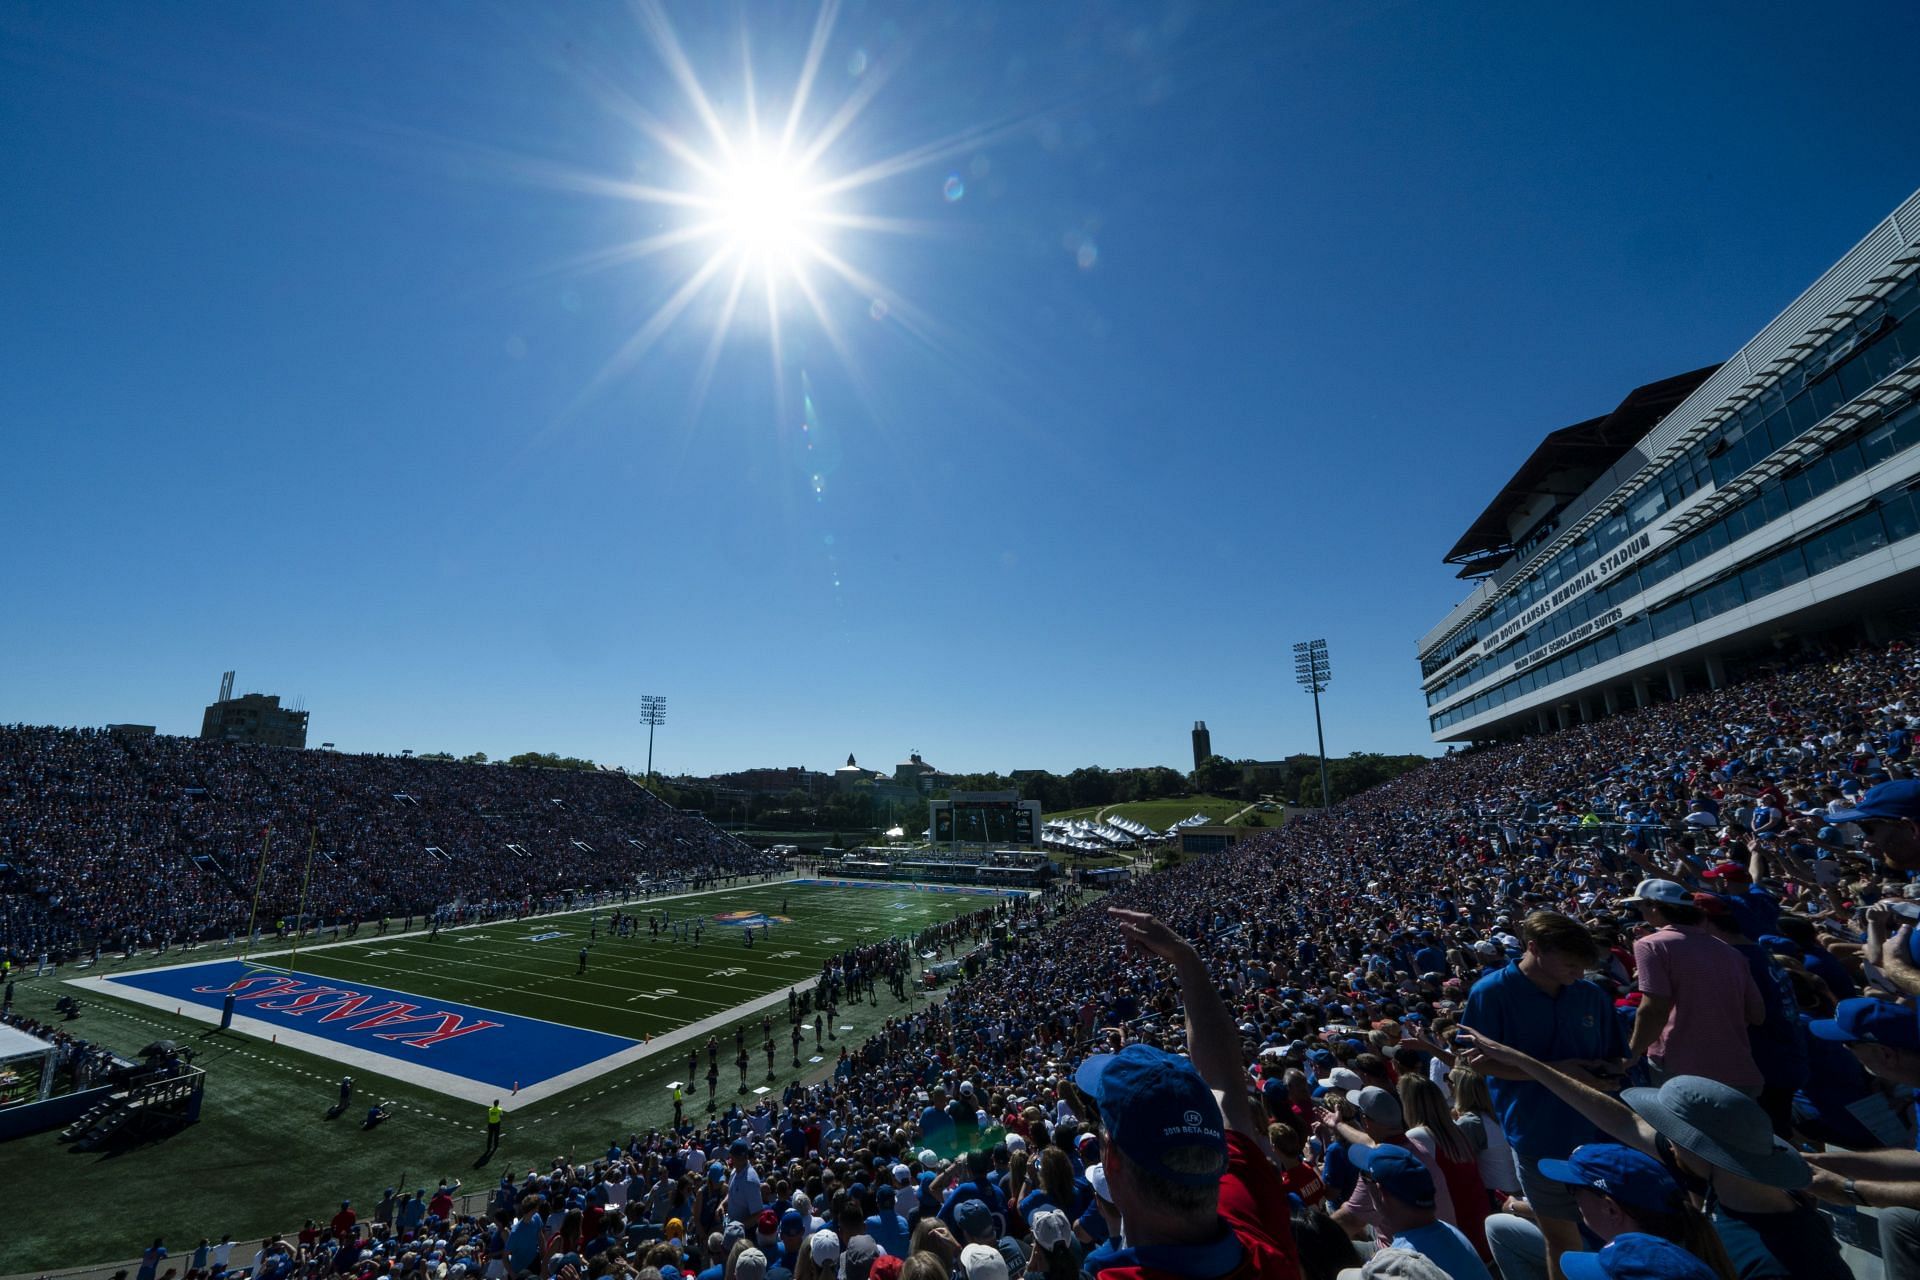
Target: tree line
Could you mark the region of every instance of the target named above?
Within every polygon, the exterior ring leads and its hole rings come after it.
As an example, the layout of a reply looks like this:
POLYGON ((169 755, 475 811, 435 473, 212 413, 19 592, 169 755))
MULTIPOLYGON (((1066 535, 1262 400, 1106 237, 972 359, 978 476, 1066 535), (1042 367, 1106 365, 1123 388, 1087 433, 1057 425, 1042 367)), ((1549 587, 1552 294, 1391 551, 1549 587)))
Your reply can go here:
MULTIPOLYGON (((1114 770, 1088 765, 1063 774, 1042 770, 956 774, 926 796, 889 783, 862 783, 844 790, 824 782, 814 791, 796 788, 784 792, 747 793, 698 780, 671 781, 657 777, 649 784, 656 795, 675 808, 698 810, 716 822, 771 830, 875 832, 897 825, 914 837, 926 826, 926 800, 944 798, 955 792, 1018 791, 1023 798, 1038 800, 1046 813, 1149 800, 1204 795, 1253 802, 1266 798, 1313 807, 1321 806, 1318 757, 1299 754, 1278 762, 1233 760, 1213 754, 1189 774, 1164 766, 1114 770)), ((1426 756, 1357 752, 1327 761, 1328 781, 1335 804, 1427 762, 1426 756)), ((497 762, 511 766, 588 770, 598 767, 589 759, 528 750, 497 762)), ((462 757, 433 751, 418 758, 485 764, 488 756, 478 752, 462 757)))

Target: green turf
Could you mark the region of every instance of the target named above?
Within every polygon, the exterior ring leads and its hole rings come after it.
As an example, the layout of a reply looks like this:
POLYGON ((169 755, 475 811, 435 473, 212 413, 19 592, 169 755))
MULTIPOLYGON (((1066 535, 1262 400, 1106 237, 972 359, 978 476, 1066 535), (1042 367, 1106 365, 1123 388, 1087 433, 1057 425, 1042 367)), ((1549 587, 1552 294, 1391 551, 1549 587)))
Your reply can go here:
MULTIPOLYGON (((0 1237, 0 1275, 129 1259, 159 1234, 178 1255, 203 1236, 232 1231, 249 1259, 264 1232, 296 1230, 307 1217, 329 1218, 342 1198, 371 1202, 390 1184, 432 1185, 440 1176, 465 1178, 468 1192, 484 1192, 509 1167, 520 1174, 559 1155, 597 1153, 610 1139, 666 1123, 672 1115, 668 1082, 685 1077, 686 1051, 669 1049, 531 1106, 515 1106, 510 1098, 502 1151, 489 1163, 478 1162, 484 1139, 482 1109, 438 1093, 356 1071, 359 1096, 393 1101, 396 1119, 370 1132, 349 1118, 327 1121, 341 1068, 327 1058, 209 1029, 204 1023, 88 993, 74 1033, 129 1055, 158 1037, 194 1046, 209 1075, 203 1120, 174 1135, 126 1150, 74 1153, 51 1132, 0 1144, 0 1182, 34 1189, 34 1212, 15 1215, 0 1237)), ((674 944, 601 940, 587 974, 622 972, 678 992, 642 1011, 602 989, 572 987, 578 943, 493 944, 492 994, 478 1003, 617 1031, 709 1016, 711 1001, 687 979, 662 977, 667 962, 737 968, 748 954, 762 957, 732 1005, 817 973, 819 956, 908 927, 894 920, 891 903, 904 900, 947 919, 994 901, 984 896, 924 893, 902 886, 871 890, 788 888, 795 925, 775 925, 771 948, 741 948, 737 930, 709 925, 707 946, 664 957, 674 944), (607 997, 601 1005, 572 1005, 559 1017, 551 993, 607 997), (532 970, 526 947, 561 947, 532 970), (801 950, 808 969, 775 955, 801 950)), ((908 1008, 882 992, 877 1003, 842 1007, 838 1023, 856 1028, 825 1045, 824 1062, 794 1069, 783 1039, 773 1088, 826 1076, 841 1043, 856 1046, 885 1018, 908 1008)), ((353 956, 426 940, 419 934, 366 938, 349 947, 301 952, 300 970, 373 980, 372 963, 398 964, 403 957, 353 956)), ((423 994, 436 982, 449 995, 488 981, 435 952, 418 957, 412 970, 387 969, 382 982, 423 994)), ((779 909, 778 884, 682 900, 674 910, 727 911, 779 909)), ((29 1016, 58 1023, 53 1007, 71 970, 54 979, 21 979, 14 1007, 29 1016)), ((223 958, 228 949, 216 947, 164 956, 162 963, 223 958)), ((582 915, 515 925, 523 934, 573 926, 582 915)), ((758 1013, 724 1020, 716 1033, 726 1042, 739 1021, 758 1029, 758 1013)), ((133 965, 104 960, 91 974, 153 964, 150 956, 133 965)), ((690 1095, 689 1114, 706 1112, 704 1089, 690 1095)), ((723 1081, 719 1106, 740 1097, 723 1081)), ((468 952, 490 944, 452 944, 468 952)), ((459 932, 444 930, 436 949, 459 932)))
POLYGON ((981 895, 927 893, 912 888, 796 887, 777 883, 651 905, 639 901, 622 908, 642 918, 637 935, 615 938, 605 928, 609 907, 558 917, 442 932, 438 938, 379 939, 301 952, 296 965, 302 972, 396 989, 640 1039, 659 1035, 817 976, 824 958, 840 951, 893 936, 910 936, 931 925, 995 902, 981 895), (702 945, 651 939, 644 925, 648 911, 703 921, 702 945), (778 916, 784 903, 792 923, 775 923, 770 937, 756 936, 754 947, 744 947, 741 928, 717 923, 712 916, 724 911, 752 911, 778 916), (587 972, 579 972, 578 951, 589 947, 587 972), (564 935, 535 943, 528 938, 556 933, 564 935), (590 941, 590 921, 598 924, 598 938, 590 941))

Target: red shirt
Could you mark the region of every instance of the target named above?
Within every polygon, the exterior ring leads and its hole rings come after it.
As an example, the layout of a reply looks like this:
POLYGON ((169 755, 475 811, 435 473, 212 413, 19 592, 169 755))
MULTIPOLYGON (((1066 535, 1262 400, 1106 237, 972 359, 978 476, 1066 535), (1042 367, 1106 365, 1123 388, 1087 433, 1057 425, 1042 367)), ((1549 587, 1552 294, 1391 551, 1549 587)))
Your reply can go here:
POLYGON ((1218 1215, 1238 1243, 1237 1250, 1223 1232, 1219 1246, 1145 1247, 1120 1251, 1113 1262, 1100 1265, 1098 1280, 1301 1280, 1291 1229, 1290 1205, 1279 1172, 1249 1137, 1231 1129, 1226 1134, 1230 1162, 1220 1184, 1218 1215), (1238 1259, 1223 1268, 1212 1265, 1211 1257, 1227 1257, 1230 1251, 1238 1259))
POLYGON ((345 1236, 351 1232, 357 1220, 357 1214, 349 1208, 342 1208, 332 1219, 330 1224, 335 1235, 340 1236, 345 1236))
POLYGON ((1283 1189, 1290 1193, 1299 1195, 1304 1205, 1310 1208, 1325 1200, 1327 1188, 1311 1164, 1304 1161, 1289 1169, 1282 1170, 1280 1176, 1283 1189))
POLYGON ((432 1197, 429 1203, 429 1214, 444 1221, 450 1216, 453 1205, 453 1197, 443 1188, 432 1197))

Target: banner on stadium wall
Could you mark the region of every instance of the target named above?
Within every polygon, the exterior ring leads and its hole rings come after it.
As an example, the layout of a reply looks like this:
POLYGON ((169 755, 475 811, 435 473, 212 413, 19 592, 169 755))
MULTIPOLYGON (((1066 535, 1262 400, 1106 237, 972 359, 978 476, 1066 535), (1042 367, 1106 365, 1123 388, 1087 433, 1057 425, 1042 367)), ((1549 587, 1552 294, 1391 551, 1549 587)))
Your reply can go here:
MULTIPOLYGON (((1666 528, 1650 528, 1636 535, 1492 633, 1480 644, 1478 652, 1483 657, 1500 649, 1581 596, 1607 583, 1674 538, 1674 534, 1666 528)), ((1520 664, 1523 668, 1539 659, 1531 657, 1520 664)), ((1594 634, 1590 629, 1584 635, 1594 634)))
POLYGON ((1544 646, 1514 659, 1513 671, 1523 672, 1571 647, 1590 639, 1617 625, 1622 620, 1623 610, 1616 608, 1583 623, 1544 646))

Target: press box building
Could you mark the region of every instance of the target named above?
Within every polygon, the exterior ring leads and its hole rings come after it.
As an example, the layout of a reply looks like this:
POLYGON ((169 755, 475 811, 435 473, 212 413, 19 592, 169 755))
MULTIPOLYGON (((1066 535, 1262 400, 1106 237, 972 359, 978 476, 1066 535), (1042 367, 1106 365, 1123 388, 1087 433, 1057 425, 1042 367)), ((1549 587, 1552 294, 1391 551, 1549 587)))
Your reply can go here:
POLYGON ((1920 225, 1920 193, 1912 195, 1727 362, 1637 388, 1609 413, 1551 433, 1446 556, 1475 587, 1417 646, 1431 733, 1436 741, 1493 739, 1560 726, 1722 683, 1746 664, 1774 657, 1810 636, 1844 633, 1876 638, 1909 623, 1920 598, 1920 225))

